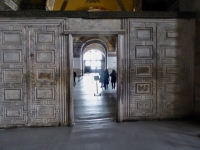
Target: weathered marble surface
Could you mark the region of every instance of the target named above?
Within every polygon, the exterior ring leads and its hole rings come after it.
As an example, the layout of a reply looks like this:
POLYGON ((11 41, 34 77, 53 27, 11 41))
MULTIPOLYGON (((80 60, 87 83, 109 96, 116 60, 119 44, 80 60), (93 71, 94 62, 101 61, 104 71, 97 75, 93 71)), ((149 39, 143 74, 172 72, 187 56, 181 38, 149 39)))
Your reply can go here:
POLYGON ((110 31, 115 30, 120 30, 122 27, 122 23, 120 19, 111 19, 113 20, 107 19, 82 19, 69 18, 68 21, 68 29, 71 30, 81 30, 96 31, 100 31, 105 30, 107 31, 112 30, 110 31))
MULTIPOLYGON (((60 18, 56 19, 31 19, 24 18, 18 19, 2 18, 0 21, 0 118, 0 127, 19 126, 42 126, 73 125, 73 86, 72 82, 73 42, 72 35, 65 35, 65 30, 83 30, 86 36, 88 31, 92 32, 115 31, 122 29, 122 20, 118 19, 109 20, 105 19, 97 19, 93 20, 77 18, 75 19, 64 19, 60 18)), ((194 21, 190 19, 130 19, 124 20, 123 28, 127 31, 118 35, 118 66, 118 84, 120 88, 118 91, 118 112, 123 112, 121 119, 123 120, 155 118, 153 119, 183 117, 192 113, 193 103, 193 73, 194 43, 194 21)))

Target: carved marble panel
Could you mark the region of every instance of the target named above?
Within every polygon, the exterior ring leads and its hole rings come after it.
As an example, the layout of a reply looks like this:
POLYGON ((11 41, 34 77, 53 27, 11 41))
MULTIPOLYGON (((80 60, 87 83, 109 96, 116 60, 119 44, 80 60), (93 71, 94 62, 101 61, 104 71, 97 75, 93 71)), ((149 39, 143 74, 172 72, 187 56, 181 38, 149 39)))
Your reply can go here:
POLYGON ((162 23, 158 24, 158 54, 159 56, 158 67, 161 68, 157 73, 158 78, 158 90, 159 88, 158 95, 159 103, 164 105, 160 109, 161 116, 166 117, 172 117, 187 115, 187 106, 189 109, 191 102, 188 106, 188 101, 192 95, 189 96, 192 90, 189 85, 190 76, 188 70, 190 70, 190 64, 189 59, 190 55, 188 49, 189 49, 188 44, 188 36, 183 36, 189 31, 188 26, 188 22, 184 21, 180 22, 181 21, 175 21, 171 23, 162 23))
POLYGON ((20 31, 3 31, 2 34, 2 44, 4 45, 8 45, 12 44, 17 45, 21 44, 21 36, 20 31))
POLYGON ((37 114, 37 118, 55 118, 55 111, 54 113, 55 110, 55 106, 51 105, 46 106, 38 105, 36 107, 37 114))
POLYGON ((31 44, 30 55, 29 57, 32 58, 29 60, 30 66, 30 71, 32 79, 30 81, 30 87, 31 85, 30 94, 30 107, 32 111, 31 116, 32 114, 31 124, 38 124, 42 125, 49 124, 58 124, 59 120, 60 98, 60 90, 59 83, 60 73, 59 73, 61 65, 60 62, 60 57, 61 51, 56 48, 60 47, 60 42, 58 39, 60 35, 59 30, 59 26, 54 27, 48 26, 40 25, 39 29, 34 27, 29 28, 32 39, 30 43, 31 44))
POLYGON ((22 63, 22 50, 2 50, 2 55, 3 63, 22 63))
POLYGON ((36 69, 36 80, 41 81, 50 80, 48 81, 53 81, 55 78, 55 70, 53 69, 44 69, 46 70, 42 69, 36 69))
POLYGON ((113 20, 107 19, 90 19, 74 18, 69 18, 68 21, 68 30, 83 31, 81 30, 96 31, 105 31, 103 30, 107 31, 112 30, 110 31, 116 30, 120 30, 122 27, 122 23, 120 19, 111 19, 113 20))
POLYGON ((129 91, 130 102, 131 103, 127 105, 130 107, 130 111, 126 109, 127 113, 126 115, 127 115, 131 118, 147 115, 148 114, 155 115, 157 107, 156 90, 156 56, 156 23, 143 22, 135 21, 130 19, 129 24, 129 36, 130 34, 129 42, 131 64, 130 71, 130 93, 129 91))
POLYGON ((38 35, 36 36, 37 40, 36 39, 37 44, 46 44, 44 43, 49 44, 54 44, 54 39, 55 35, 54 37, 54 32, 46 32, 48 33, 44 32, 45 33, 40 32, 36 34, 38 35))
POLYGON ((36 92, 36 97, 35 95, 36 99, 34 100, 55 100, 54 95, 54 88, 38 88, 34 89, 36 90, 35 94, 36 92))
POLYGON ((2 24, 1 21, 0 34, 0 89, 0 126, 26 124, 27 122, 27 93, 26 63, 25 61, 26 57, 26 48, 25 46, 27 42, 26 37, 26 30, 23 25, 18 24, 14 24, 14 22, 6 22, 2 24))
POLYGON ((179 46, 175 46, 171 45, 173 46, 169 45, 163 45, 164 57, 165 59, 178 58, 182 56, 183 53, 184 55, 184 52, 181 52, 181 48, 183 47, 179 46))
POLYGON ((22 69, 2 69, 3 73, 3 76, 2 83, 22 83, 22 77, 23 77, 22 73, 22 69))
POLYGON ((135 94, 152 94, 152 83, 144 83, 140 82, 140 83, 135 82, 135 85, 136 89, 135 94))
POLYGON ((189 51, 190 47, 189 36, 185 36, 190 34, 189 28, 190 24, 185 20, 172 20, 168 22, 164 22, 157 20, 139 20, 129 19, 129 29, 128 33, 129 37, 130 60, 130 85, 130 89, 129 96, 130 100, 126 107, 124 115, 128 118, 137 118, 141 116, 147 116, 147 114, 154 117, 159 116, 163 118, 179 117, 180 116, 187 115, 187 107, 191 108, 192 104, 188 102, 192 96, 192 89, 188 81, 191 81, 191 76, 189 70, 191 70, 192 65, 190 60, 193 52, 189 51))
POLYGON ((136 33, 137 35, 138 40, 152 40, 152 28, 147 29, 149 28, 142 29, 138 28, 136 33))
POLYGON ((152 66, 150 65, 138 65, 134 66, 136 67, 136 75, 134 76, 139 77, 152 77, 152 66))
POLYGON ((137 101, 136 99, 136 112, 152 112, 153 111, 152 106, 152 100, 138 101, 140 100, 137 101))
POLYGON ((4 95, 3 99, 6 101, 11 101, 9 102, 16 101, 21 101, 22 99, 22 89, 16 89, 18 88, 14 89, 3 89, 4 95))
POLYGON ((44 51, 38 50, 34 53, 36 53, 36 63, 54 63, 55 57, 55 51, 51 50, 52 51, 44 51))
POLYGON ((136 58, 152 58, 153 47, 151 46, 143 46, 139 45, 141 46, 137 45, 139 46, 135 46, 135 54, 136 58))
POLYGON ((5 110, 6 116, 7 117, 18 117, 22 116, 22 112, 21 109, 16 109, 10 108, 12 109, 7 109, 5 110))
POLYGON ((184 110, 181 110, 183 107, 182 103, 181 105, 182 102, 178 100, 163 100, 163 111, 166 113, 168 113, 168 115, 173 115, 171 114, 176 115, 180 115, 180 113, 179 112, 184 110))
POLYGON ((25 111, 23 106, 14 106, 10 107, 3 107, 3 114, 4 114, 2 118, 4 124, 7 125, 12 126, 10 125, 26 124, 27 120, 26 122, 27 118, 27 111, 25 111))
POLYGON ((164 92, 167 93, 181 93, 181 85, 180 84, 170 83, 165 83, 164 86, 164 92))

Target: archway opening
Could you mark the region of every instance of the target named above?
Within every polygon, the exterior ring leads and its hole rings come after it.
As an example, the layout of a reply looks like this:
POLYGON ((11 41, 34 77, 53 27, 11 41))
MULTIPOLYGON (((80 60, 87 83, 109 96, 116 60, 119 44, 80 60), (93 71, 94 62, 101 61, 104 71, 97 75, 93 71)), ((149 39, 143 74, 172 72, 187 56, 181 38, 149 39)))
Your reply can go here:
POLYGON ((105 56, 100 50, 94 49, 92 49, 88 51, 83 54, 83 59, 84 69, 84 73, 96 73, 100 72, 100 70, 105 68, 105 56))

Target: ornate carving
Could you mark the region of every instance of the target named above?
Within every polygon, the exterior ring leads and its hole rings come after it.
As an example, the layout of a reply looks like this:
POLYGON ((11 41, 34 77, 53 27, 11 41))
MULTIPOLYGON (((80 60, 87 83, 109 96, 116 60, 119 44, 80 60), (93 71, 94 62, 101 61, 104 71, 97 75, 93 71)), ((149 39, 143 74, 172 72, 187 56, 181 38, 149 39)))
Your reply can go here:
POLYGON ((39 74, 38 78, 41 79, 51 79, 51 73, 39 73, 39 74))
POLYGON ((31 74, 30 78, 33 85, 35 84, 35 75, 32 71, 31 74))
POLYGON ((138 85, 138 91, 140 92, 144 92, 149 90, 149 86, 147 85, 138 85))
POLYGON ((106 19, 99 20, 98 18, 98 20, 84 19, 76 19, 72 18, 74 19, 69 19, 69 30, 89 30, 87 31, 96 30, 112 30, 110 31, 116 30, 120 30, 121 28, 121 20, 117 19, 108 20, 106 19))
POLYGON ((140 75, 150 75, 150 67, 145 67, 139 66, 141 67, 137 67, 137 74, 140 75))

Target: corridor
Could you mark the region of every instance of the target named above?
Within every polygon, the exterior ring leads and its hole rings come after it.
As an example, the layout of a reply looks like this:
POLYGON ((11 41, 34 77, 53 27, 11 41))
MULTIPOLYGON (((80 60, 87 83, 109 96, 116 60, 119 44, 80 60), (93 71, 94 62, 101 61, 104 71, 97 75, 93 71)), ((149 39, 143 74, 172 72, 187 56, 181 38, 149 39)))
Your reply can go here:
POLYGON ((94 76, 99 74, 91 73, 89 74, 84 74, 83 78, 79 81, 78 77, 77 79, 76 77, 76 85, 74 88, 74 105, 75 119, 75 123, 91 122, 104 121, 114 121, 116 120, 117 110, 117 90, 111 88, 111 82, 110 84, 109 82, 108 89, 101 88, 101 83, 98 82, 100 81, 94 81, 94 76))

